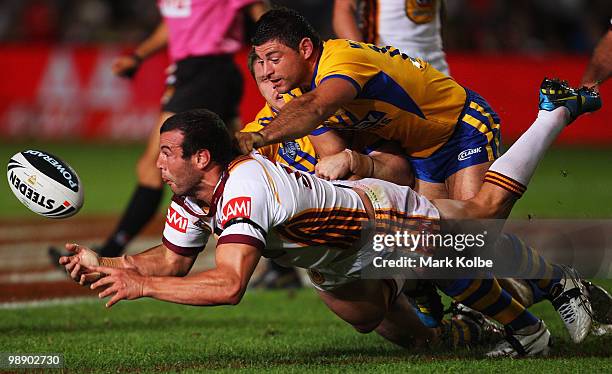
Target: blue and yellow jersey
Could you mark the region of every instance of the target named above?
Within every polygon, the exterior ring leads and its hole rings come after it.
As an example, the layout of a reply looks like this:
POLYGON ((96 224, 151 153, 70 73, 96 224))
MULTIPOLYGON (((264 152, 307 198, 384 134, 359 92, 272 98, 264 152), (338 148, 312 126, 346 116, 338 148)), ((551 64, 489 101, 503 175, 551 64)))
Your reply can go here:
MULTIPOLYGON (((299 170, 314 174, 317 157, 314 147, 307 135, 305 137, 292 141, 268 145, 257 150, 269 159, 292 167, 299 170)), ((249 123, 241 130, 245 132, 257 132, 264 128, 278 113, 267 104, 258 112, 255 121, 249 123)), ((312 135, 318 135, 328 130, 325 128, 319 128, 312 133, 312 135)), ((290 98, 285 99, 290 101, 290 98)))
POLYGON ((345 105, 326 121, 325 126, 345 130, 360 130, 374 133, 385 139, 398 141, 411 157, 428 157, 445 143, 452 135, 466 102, 466 90, 449 77, 441 73, 422 60, 410 57, 393 47, 383 47, 342 39, 337 39, 325 42, 312 79, 311 90, 327 79, 333 78, 345 79, 355 86, 358 92, 357 97, 345 105))

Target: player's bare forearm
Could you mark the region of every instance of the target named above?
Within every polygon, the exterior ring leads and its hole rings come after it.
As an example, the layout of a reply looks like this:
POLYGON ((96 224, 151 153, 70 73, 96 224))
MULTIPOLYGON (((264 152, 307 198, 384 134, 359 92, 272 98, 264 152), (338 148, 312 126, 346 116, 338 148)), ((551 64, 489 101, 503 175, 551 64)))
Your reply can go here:
POLYGON ((594 50, 593 55, 582 79, 582 84, 588 87, 592 87, 604 82, 612 76, 612 31, 608 31, 600 41, 594 50))
POLYGON ((345 140, 334 130, 329 130, 322 134, 314 136, 315 135, 309 135, 309 139, 312 143, 318 157, 320 158, 336 154, 343 151, 347 145, 345 140))
POLYGON ((316 128, 318 124, 331 115, 332 111, 328 114, 329 111, 323 112, 318 109, 315 101, 307 93, 287 103, 283 109, 273 121, 260 132, 263 137, 264 145, 289 141, 306 136, 316 128))
POLYGON ((221 271, 218 269, 213 269, 208 271, 190 276, 184 277, 150 277, 145 281, 145 285, 143 291, 143 296, 153 298, 164 301, 182 304, 202 306, 227 305, 234 305, 239 302, 246 288, 241 287, 238 277, 229 273, 221 271))
POLYGON ((183 276, 187 274, 195 261, 196 256, 184 256, 177 254, 162 244, 137 254, 111 258, 104 257, 100 259, 100 265, 114 268, 133 269, 143 275, 160 276, 183 276))
POLYGON ((317 126, 334 113, 344 104, 355 98, 357 91, 355 87, 344 79, 332 78, 322 82, 317 88, 287 103, 277 117, 273 120, 265 128, 260 131, 262 138, 262 144, 257 144, 260 146, 294 140, 305 136, 311 133, 317 126))
POLYGON ((357 41, 362 41, 363 37, 358 27, 356 17, 356 0, 335 0, 333 14, 333 30, 338 38, 349 39, 357 41))
POLYGON ((216 260, 217 267, 213 269, 181 278, 173 277, 148 277, 143 288, 143 296, 151 297, 160 300, 183 304, 206 306, 236 304, 240 301, 247 287, 250 278, 260 258, 260 254, 258 250, 246 244, 235 244, 222 244, 217 247, 216 260))

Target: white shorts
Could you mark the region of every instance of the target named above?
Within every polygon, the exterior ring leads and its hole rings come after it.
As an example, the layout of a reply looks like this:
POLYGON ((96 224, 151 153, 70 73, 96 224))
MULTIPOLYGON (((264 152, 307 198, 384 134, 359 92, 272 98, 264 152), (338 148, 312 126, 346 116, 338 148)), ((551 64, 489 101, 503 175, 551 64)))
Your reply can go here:
MULTIPOLYGON (((376 179, 369 178, 355 181, 338 181, 333 183, 362 189, 371 201, 375 211, 377 232, 391 233, 399 227, 412 227, 407 225, 413 221, 438 221, 440 216, 436 207, 427 199, 408 187, 402 186, 376 179)), ((375 257, 380 257, 381 253, 374 251, 370 242, 350 256, 339 261, 335 261, 325 266, 308 269, 308 274, 315 288, 325 291, 329 291, 362 278, 363 271, 373 266, 372 262, 375 257)), ((398 294, 404 288, 406 281, 410 281, 415 276, 411 274, 404 277, 396 276, 381 279, 392 281, 398 294)), ((419 231, 428 226, 418 225, 419 231)))

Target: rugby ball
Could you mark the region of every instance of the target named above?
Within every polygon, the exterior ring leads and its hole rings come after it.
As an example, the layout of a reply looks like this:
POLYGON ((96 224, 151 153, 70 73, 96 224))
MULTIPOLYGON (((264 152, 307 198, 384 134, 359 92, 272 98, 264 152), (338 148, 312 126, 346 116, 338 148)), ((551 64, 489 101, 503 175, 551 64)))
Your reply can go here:
POLYGON ((65 218, 76 214, 82 206, 84 200, 83 187, 77 174, 71 167, 60 159, 46 152, 38 150, 26 150, 13 155, 8 163, 7 172, 8 181, 12 191, 18 199, 33 212, 49 218, 65 218))

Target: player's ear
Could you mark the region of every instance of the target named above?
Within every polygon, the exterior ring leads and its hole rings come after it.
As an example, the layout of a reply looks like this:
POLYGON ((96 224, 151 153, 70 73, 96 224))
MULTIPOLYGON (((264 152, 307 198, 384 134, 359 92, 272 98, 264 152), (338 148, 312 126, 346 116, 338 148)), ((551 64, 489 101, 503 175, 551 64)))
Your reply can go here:
POLYGON ((200 149, 194 154, 195 162, 197 167, 202 170, 208 166, 210 164, 211 160, 210 154, 209 150, 205 149, 200 149))
POLYGON ((314 53, 314 45, 311 39, 309 38, 303 38, 300 42, 299 47, 299 51, 302 56, 306 59, 310 58, 314 53))

